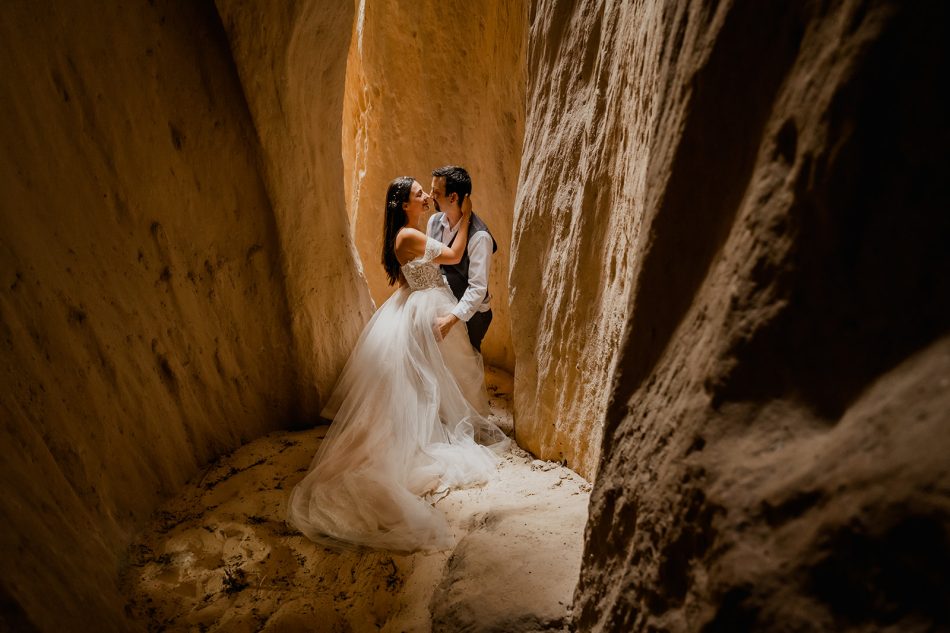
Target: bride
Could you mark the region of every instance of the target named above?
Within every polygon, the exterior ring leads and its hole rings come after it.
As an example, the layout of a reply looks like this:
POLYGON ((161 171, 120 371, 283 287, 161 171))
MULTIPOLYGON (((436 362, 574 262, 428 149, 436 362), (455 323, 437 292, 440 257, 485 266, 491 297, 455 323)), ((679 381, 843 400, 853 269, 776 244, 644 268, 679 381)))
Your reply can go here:
POLYGON ((507 448, 509 439, 487 418, 488 404, 481 356, 474 351, 463 328, 455 326, 442 341, 434 321, 453 309, 457 301, 445 283, 438 265, 459 263, 466 245, 472 202, 466 196, 459 233, 451 248, 415 229, 429 208, 429 197, 415 179, 403 177, 392 180, 387 191, 382 259, 390 284, 399 288, 376 312, 364 329, 321 415, 334 419, 303 480, 291 492, 287 521, 313 540, 327 544, 348 543, 398 551, 435 550, 451 547, 453 542, 446 519, 425 497, 451 488, 483 483, 494 473, 501 452, 507 448))

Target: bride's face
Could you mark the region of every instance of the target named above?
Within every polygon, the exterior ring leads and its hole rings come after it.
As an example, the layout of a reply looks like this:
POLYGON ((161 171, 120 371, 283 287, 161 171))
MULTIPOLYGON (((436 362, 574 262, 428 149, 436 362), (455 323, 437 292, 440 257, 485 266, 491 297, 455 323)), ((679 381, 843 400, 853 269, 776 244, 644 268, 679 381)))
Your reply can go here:
POLYGON ((404 205, 407 215, 414 217, 418 216, 429 211, 429 202, 430 198, 419 183, 414 181, 411 187, 409 201, 404 205))

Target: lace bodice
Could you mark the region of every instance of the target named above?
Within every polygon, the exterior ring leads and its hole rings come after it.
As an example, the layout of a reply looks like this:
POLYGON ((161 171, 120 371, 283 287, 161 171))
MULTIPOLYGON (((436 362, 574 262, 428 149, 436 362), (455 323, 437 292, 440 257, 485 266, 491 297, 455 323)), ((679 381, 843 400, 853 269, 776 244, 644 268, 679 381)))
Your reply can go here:
POLYGON ((429 237, 426 242, 425 252, 419 257, 401 266, 401 270, 409 286, 410 290, 415 291, 438 287, 445 285, 439 265, 431 263, 441 252, 443 245, 439 241, 429 237))

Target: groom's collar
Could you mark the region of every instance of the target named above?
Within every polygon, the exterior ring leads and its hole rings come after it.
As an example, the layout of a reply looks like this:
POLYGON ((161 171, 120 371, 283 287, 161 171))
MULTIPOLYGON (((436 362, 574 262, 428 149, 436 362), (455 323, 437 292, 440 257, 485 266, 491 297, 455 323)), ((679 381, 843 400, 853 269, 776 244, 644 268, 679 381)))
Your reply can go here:
POLYGON ((454 226, 450 224, 450 221, 447 214, 443 212, 441 217, 440 222, 443 228, 453 232, 457 230, 461 221, 461 216, 458 222, 456 222, 454 226))

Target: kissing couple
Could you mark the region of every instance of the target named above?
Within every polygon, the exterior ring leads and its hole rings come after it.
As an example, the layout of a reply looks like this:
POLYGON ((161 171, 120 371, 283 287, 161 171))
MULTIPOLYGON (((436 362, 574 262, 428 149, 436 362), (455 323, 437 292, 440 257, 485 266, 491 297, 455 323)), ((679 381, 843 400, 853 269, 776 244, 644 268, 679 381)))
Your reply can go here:
POLYGON ((286 520, 312 540, 331 546, 359 545, 401 552, 448 549, 454 545, 448 522, 430 500, 451 489, 480 484, 490 479, 510 441, 490 418, 480 346, 492 318, 488 289, 489 260, 498 247, 484 222, 472 210, 471 179, 464 167, 448 166, 433 170, 430 193, 411 177, 396 177, 387 188, 383 218, 381 263, 395 292, 382 304, 364 328, 321 415, 333 420, 304 478, 292 489, 286 520), (418 229, 433 208, 424 233, 418 229))

